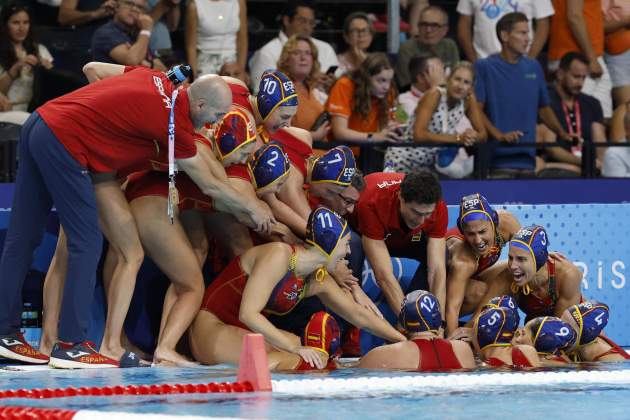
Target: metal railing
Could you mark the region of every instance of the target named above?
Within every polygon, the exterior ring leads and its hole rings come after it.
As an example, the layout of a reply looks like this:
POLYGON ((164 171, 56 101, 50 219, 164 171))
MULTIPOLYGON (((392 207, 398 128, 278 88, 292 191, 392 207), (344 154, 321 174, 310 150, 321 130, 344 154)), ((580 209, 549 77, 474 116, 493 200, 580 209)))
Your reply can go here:
MULTIPOLYGON (((491 154, 493 149, 498 148, 504 149, 515 148, 545 149, 558 147, 565 148, 569 144, 565 142, 543 143, 512 143, 486 142, 467 147, 467 149, 472 150, 475 158, 473 175, 475 179, 488 179, 491 168, 491 154)), ((341 141, 325 142, 317 141, 313 143, 313 147, 319 149, 327 149, 341 145, 354 146, 360 147, 361 153, 358 161, 362 168, 367 168, 370 151, 376 148, 401 147, 420 147, 425 148, 444 147, 448 146, 455 147, 452 143, 420 142, 405 142, 401 143, 379 142, 371 142, 341 141)), ((630 147, 630 143, 596 142, 584 142, 582 145, 582 157, 581 178, 593 178, 597 177, 596 161, 597 149, 603 147, 630 147)))

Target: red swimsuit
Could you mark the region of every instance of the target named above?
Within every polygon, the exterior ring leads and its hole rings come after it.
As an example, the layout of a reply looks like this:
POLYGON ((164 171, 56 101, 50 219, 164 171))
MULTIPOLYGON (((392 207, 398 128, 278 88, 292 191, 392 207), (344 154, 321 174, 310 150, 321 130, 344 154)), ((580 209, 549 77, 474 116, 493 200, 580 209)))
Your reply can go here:
POLYGON ((516 347, 512 347, 511 355, 512 361, 511 365, 506 363, 502 360, 497 358, 492 357, 487 359, 486 362, 489 366, 496 367, 506 367, 510 366, 517 367, 532 367, 529 360, 525 355, 520 349, 516 347))
POLYGON ((452 345, 448 340, 436 338, 434 339, 418 339, 412 340, 418 347, 420 357, 417 370, 420 371, 440 371, 456 369, 461 369, 462 367, 453 350, 452 345))
MULTIPOLYGON (((237 326, 244 329, 248 329, 239 319, 239 314, 242 295, 249 277, 242 269, 240 263, 240 257, 236 257, 215 279, 206 290, 202 304, 201 309, 212 313, 227 324, 237 326)), ((293 271, 289 270, 274 288, 262 314, 276 314, 283 315, 292 311, 302 299, 306 291, 306 284, 304 279, 295 276, 293 271)))

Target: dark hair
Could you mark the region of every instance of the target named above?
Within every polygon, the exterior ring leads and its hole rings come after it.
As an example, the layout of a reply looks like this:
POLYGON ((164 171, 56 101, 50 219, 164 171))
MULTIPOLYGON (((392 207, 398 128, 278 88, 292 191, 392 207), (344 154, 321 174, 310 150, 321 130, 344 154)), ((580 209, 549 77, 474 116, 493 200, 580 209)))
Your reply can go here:
MULTIPOLYGON (((3 6, 0 12, 0 65, 8 72, 9 70, 17 60, 17 56, 12 42, 9 36, 8 23, 11 17, 20 12, 25 11, 31 19, 31 13, 26 5, 14 2, 10 2, 3 6)), ((37 48, 32 36, 32 21, 27 36, 23 42, 23 47, 27 54, 37 55, 37 48)))
POLYGON ((436 59, 440 59, 436 54, 429 52, 423 52, 419 54, 412 57, 409 63, 408 68, 412 84, 416 81, 417 76, 425 72, 427 68, 429 60, 436 59))
POLYGON ((314 3, 309 0, 289 0, 285 5, 282 12, 281 16, 286 16, 292 19, 297 13, 297 9, 300 7, 309 8, 315 11, 314 3))
POLYGON ((506 32, 510 33, 516 24, 522 22, 527 22, 529 21, 527 17, 524 13, 518 12, 513 12, 507 14, 500 18, 496 25, 496 34, 499 41, 502 44, 500 33, 502 32, 506 32))
POLYGON ((585 55, 579 52, 571 51, 564 54, 560 60, 559 67, 565 71, 569 70, 571 65, 574 60, 577 60, 588 66, 589 62, 585 55))
POLYGON ((351 22, 356 19, 360 19, 365 20, 368 24, 371 31, 373 31, 372 23, 366 13, 361 11, 355 11, 357 12, 353 12, 346 16, 344 20, 343 27, 343 33, 347 35, 349 31, 351 22))
POLYGON ((365 190, 366 186, 364 176, 361 170, 357 168, 354 173, 351 180, 351 186, 358 190, 357 191, 361 192, 365 190))
MULTIPOLYGON (((353 97, 354 106, 352 111, 360 114, 365 120, 370 113, 372 104, 370 78, 384 70, 389 69, 394 69, 386 54, 382 53, 370 53, 360 66, 351 73, 349 77, 355 83, 355 89, 353 97)), ((379 127, 383 127, 387 124, 389 108, 389 100, 395 93, 395 88, 392 80, 391 92, 378 100, 378 115, 379 127)))
POLYGON ((442 195, 441 186, 436 176, 432 173, 425 170, 418 169, 414 169, 403 178, 400 188, 400 192, 401 196, 405 202, 413 202, 419 204, 435 204, 441 199, 442 195))

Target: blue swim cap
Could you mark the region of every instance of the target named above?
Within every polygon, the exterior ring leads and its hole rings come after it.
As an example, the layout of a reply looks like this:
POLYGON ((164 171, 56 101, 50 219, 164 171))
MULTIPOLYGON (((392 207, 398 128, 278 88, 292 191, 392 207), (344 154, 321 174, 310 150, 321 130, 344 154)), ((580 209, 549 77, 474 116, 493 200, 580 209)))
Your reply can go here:
POLYGON ((217 129, 215 136, 215 143, 221 162, 231 154, 247 144, 253 143, 256 139, 256 133, 254 125, 244 113, 237 109, 232 109, 224 116, 217 129))
POLYGON ((459 215, 457 221, 458 230, 463 234, 463 225, 468 222, 475 220, 483 220, 491 222, 495 233, 499 223, 498 214, 490 205, 486 198, 478 193, 462 197, 460 204, 459 215))
POLYGON ((437 333, 441 325, 441 316, 439 303, 434 295, 428 291, 420 290, 415 290, 406 295, 402 303, 401 310, 398 317, 398 322, 408 333, 430 331, 437 333))
POLYGON ((319 206, 310 213, 307 224, 307 228, 305 242, 318 248, 326 255, 330 257, 341 238, 345 236, 349 231, 347 223, 343 218, 333 211, 323 206, 319 206))
POLYGON ((511 344, 511 341, 518 326, 518 316, 516 311, 502 307, 492 307, 482 311, 475 320, 473 329, 478 341, 480 349, 492 346, 507 346, 511 344))
POLYGON ((520 229, 512 239, 510 242, 510 246, 514 246, 530 252, 535 263, 536 272, 546 264, 548 257, 548 237, 545 230, 542 226, 532 225, 520 229))
POLYGON ((545 353, 554 354, 559 350, 565 349, 573 346, 577 336, 575 332, 571 326, 559 318, 550 316, 537 317, 528 323, 532 333, 532 337, 533 345, 539 353, 545 353))
POLYGON ((247 163, 247 167, 251 175, 256 190, 266 187, 280 180, 289 174, 290 164, 288 158, 281 145, 273 142, 265 145, 256 150, 247 163))
POLYGON ((506 308, 514 311, 516 316, 517 322, 516 320, 517 326, 520 322, 520 316, 518 312, 518 306, 515 300, 512 296, 508 295, 504 295, 500 296, 497 296, 489 300, 487 304, 485 305, 483 309, 492 308, 506 308))
POLYGON ((609 318, 609 307, 605 304, 594 301, 590 301, 571 306, 567 309, 572 317, 575 321, 578 328, 576 340, 577 345, 585 345, 595 340, 606 326, 609 318))
POLYGON ((277 107, 282 106, 298 106, 298 98, 292 81, 283 73, 277 70, 271 69, 267 69, 263 74, 260 81, 257 97, 257 108, 264 122, 270 116, 277 107))
POLYGON ((354 174, 356 171, 356 162, 352 150, 346 146, 338 146, 328 151, 323 155, 315 160, 311 175, 311 183, 324 183, 322 182, 334 183, 345 186, 350 185, 354 174))

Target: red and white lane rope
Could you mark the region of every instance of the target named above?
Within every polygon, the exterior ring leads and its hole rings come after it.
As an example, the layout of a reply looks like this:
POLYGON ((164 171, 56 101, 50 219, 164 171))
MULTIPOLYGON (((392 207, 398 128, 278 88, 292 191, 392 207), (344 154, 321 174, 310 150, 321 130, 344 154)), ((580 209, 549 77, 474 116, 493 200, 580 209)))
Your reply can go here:
MULTIPOLYGON (((43 419, 50 420, 110 420, 112 419, 121 420, 198 420, 207 419, 207 417, 189 416, 185 415, 182 416, 166 415, 150 413, 145 414, 121 412, 112 412, 85 410, 72 410, 49 408, 25 407, 12 407, 0 407, 0 420, 28 420, 43 419)), ((212 420, 227 420, 228 418, 213 417, 212 420)))

